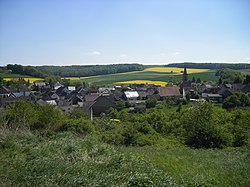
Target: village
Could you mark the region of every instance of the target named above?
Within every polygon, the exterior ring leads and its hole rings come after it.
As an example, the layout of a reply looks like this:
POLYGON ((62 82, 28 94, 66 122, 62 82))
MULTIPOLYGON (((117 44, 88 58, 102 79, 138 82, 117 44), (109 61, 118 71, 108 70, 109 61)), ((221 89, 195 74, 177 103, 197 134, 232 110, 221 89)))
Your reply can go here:
POLYGON ((182 101, 201 102, 207 101, 217 103, 222 103, 224 99, 236 93, 242 93, 250 95, 250 84, 218 84, 214 85, 207 83, 195 83, 188 79, 187 67, 184 67, 183 76, 182 80, 178 86, 169 84, 163 87, 156 86, 152 84, 146 84, 120 85, 112 87, 87 88, 72 86, 65 86, 58 82, 52 85, 43 81, 36 81, 28 86, 25 87, 17 92, 13 92, 5 87, 0 87, 0 108, 3 109, 8 105, 22 100, 42 105, 46 104, 53 105, 61 109, 62 112, 69 114, 75 109, 79 109, 86 113, 89 117, 89 119, 93 119, 93 116, 99 116, 110 108, 115 108, 123 106, 134 112, 146 110, 145 102, 150 99, 153 99, 160 103, 165 97, 175 97, 182 101))

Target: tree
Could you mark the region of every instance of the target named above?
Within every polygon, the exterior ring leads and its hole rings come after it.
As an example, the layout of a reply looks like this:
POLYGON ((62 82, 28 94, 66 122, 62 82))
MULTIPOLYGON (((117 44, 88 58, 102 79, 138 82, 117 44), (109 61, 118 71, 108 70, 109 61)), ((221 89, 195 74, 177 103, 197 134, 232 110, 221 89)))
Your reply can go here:
POLYGON ((219 79, 219 82, 217 83, 222 84, 222 81, 223 83, 221 76, 219 79))
POLYGON ((239 76, 239 75, 234 78, 234 83, 242 83, 243 81, 242 76, 239 76))
POLYGON ((239 99, 236 95, 232 95, 228 97, 224 100, 223 105, 222 107, 228 110, 229 110, 236 107, 240 105, 240 103, 241 103, 239 99))
POLYGON ((193 84, 194 83, 196 82, 195 77, 192 78, 192 79, 193 84))
POLYGON ((149 98, 151 99, 147 99, 146 102, 146 108, 152 108, 156 106, 157 100, 154 98, 149 98))
POLYGON ((244 94, 243 93, 240 97, 241 106, 245 107, 243 106, 249 106, 250 104, 250 99, 248 95, 244 94))
POLYGON ((201 105, 190 110, 183 115, 181 120, 185 130, 185 143, 189 146, 197 148, 221 148, 229 143, 227 133, 223 131, 225 130, 216 124, 213 115, 214 108, 212 104, 210 103, 205 103, 201 105))
POLYGON ((201 79, 199 78, 197 78, 196 83, 201 83, 201 79))
POLYGON ((177 112, 181 112, 182 106, 181 102, 178 106, 178 107, 176 111, 177 112))
POLYGON ((250 75, 246 75, 246 77, 244 81, 244 84, 249 84, 250 82, 250 75))

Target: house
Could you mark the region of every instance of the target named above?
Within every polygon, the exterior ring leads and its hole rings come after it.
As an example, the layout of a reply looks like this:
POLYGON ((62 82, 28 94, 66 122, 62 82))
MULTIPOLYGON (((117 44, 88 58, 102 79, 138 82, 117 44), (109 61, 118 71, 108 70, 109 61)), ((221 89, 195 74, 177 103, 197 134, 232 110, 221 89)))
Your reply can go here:
POLYGON ((71 92, 76 90, 76 87, 74 86, 69 86, 67 87, 70 92, 71 90, 71 92))
POLYGON ((208 101, 216 102, 221 103, 223 98, 222 97, 220 94, 207 94, 202 96, 204 97, 203 98, 207 100, 208 101))
POLYGON ((61 98, 59 99, 62 99, 63 100, 66 96, 70 94, 71 91, 67 90, 69 89, 65 87, 61 87, 57 89, 55 93, 61 98))
POLYGON ((224 99, 229 96, 233 95, 232 90, 231 92, 228 88, 227 90, 227 87, 222 87, 217 93, 221 95, 223 99, 224 99))
POLYGON ((0 87, 0 98, 6 98, 10 96, 11 94, 11 93, 8 89, 4 87, 0 87))
POLYGON ((178 96, 178 97, 182 96, 180 92, 180 87, 176 86, 169 86, 167 87, 161 87, 157 88, 158 94, 162 100, 163 97, 178 96))
POLYGON ((26 102, 30 102, 35 103, 37 99, 37 98, 34 93, 27 91, 22 91, 20 92, 14 92, 13 91, 12 96, 18 99, 26 101, 26 102))
POLYGON ((99 93, 91 93, 86 95, 85 94, 84 100, 85 98, 85 102, 92 102, 96 100, 100 95, 99 93))
POLYGON ((34 82, 34 85, 38 87, 42 87, 46 86, 46 83, 45 82, 41 80, 38 80, 34 82))
POLYGON ((47 100, 44 102, 50 105, 57 106, 57 104, 55 100, 47 100))
POLYGON ((102 87, 98 89, 98 92, 101 93, 110 93, 116 90, 114 89, 116 88, 111 87, 113 88, 108 88, 102 87))
POLYGON ((245 85, 242 89, 241 91, 249 96, 250 96, 250 85, 245 85))
POLYGON ((54 90, 56 90, 60 88, 61 87, 63 87, 63 85, 58 82, 56 83, 55 83, 53 87, 54 87, 54 90))
POLYGON ((6 98, 1 98, 0 101, 0 107, 3 108, 4 108, 8 105, 15 103, 19 101, 19 99, 14 97, 8 97, 6 98))
POLYGON ((82 107, 83 105, 84 100, 82 96, 80 95, 78 95, 78 93, 74 91, 75 92, 70 93, 69 95, 65 97, 65 101, 69 104, 67 105, 72 105, 74 107, 82 107))
POLYGON ((126 100, 130 101, 134 101, 138 99, 139 95, 137 91, 124 91, 124 96, 126 100))
POLYGON ((102 95, 98 97, 93 101, 84 102, 83 109, 86 112, 90 114, 90 119, 94 118, 93 117, 94 114, 94 116, 98 116, 102 113, 104 113, 109 109, 116 106, 115 103, 115 99, 114 95, 102 95))

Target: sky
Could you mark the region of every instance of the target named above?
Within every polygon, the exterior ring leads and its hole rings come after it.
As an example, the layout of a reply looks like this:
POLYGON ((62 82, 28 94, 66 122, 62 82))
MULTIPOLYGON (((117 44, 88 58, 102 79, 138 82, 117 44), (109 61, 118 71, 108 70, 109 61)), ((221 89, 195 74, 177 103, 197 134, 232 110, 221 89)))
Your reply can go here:
POLYGON ((77 65, 131 63, 151 64, 155 65, 176 62, 250 62, 250 0, 0 0, 0 65, 12 64, 33 65, 77 65))

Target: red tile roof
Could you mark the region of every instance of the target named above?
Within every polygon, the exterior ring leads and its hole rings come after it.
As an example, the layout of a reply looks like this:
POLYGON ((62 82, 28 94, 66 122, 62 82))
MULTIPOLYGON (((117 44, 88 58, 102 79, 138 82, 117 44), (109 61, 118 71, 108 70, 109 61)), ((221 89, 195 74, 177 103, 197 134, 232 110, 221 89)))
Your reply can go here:
POLYGON ((174 87, 159 87, 158 90, 159 94, 161 97, 168 96, 179 96, 181 95, 180 90, 181 89, 177 86, 172 86, 174 87))

